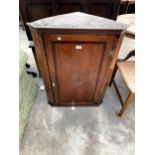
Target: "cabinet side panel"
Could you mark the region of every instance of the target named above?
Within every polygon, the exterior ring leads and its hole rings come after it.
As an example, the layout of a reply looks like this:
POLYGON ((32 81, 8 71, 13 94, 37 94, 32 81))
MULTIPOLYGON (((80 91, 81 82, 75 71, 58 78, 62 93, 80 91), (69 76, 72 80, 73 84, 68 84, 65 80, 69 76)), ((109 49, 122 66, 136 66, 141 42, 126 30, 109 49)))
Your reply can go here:
POLYGON ((118 39, 117 37, 114 42, 113 49, 113 54, 111 58, 111 62, 109 68, 109 69, 105 77, 105 81, 104 79, 103 84, 100 92, 100 96, 104 96, 103 95, 105 92, 106 88, 108 85, 110 81, 114 67, 116 63, 117 58, 119 53, 122 42, 126 32, 124 31, 122 31, 118 39), (104 88, 103 85, 106 85, 104 88))
POLYGON ((31 32, 34 43, 36 51, 36 55, 39 65, 39 66, 41 73, 44 83, 48 98, 48 101, 52 103, 54 102, 54 100, 52 90, 50 78, 49 74, 49 70, 48 68, 46 56, 45 52, 44 45, 42 37, 42 34, 32 31, 31 32))
POLYGON ((117 37, 115 40, 114 48, 114 52, 112 53, 114 53, 112 58, 112 62, 110 68, 112 71, 116 62, 116 60, 118 56, 122 42, 125 35, 126 31, 122 31, 118 39, 117 37))
POLYGON ((54 57, 53 54, 54 52, 52 46, 51 47, 52 42, 49 36, 50 35, 45 35, 45 33, 43 37, 44 39, 45 48, 46 52, 45 50, 47 57, 47 61, 49 68, 49 73, 52 84, 53 86, 53 84, 56 86, 52 87, 54 99, 55 102, 53 103, 56 105, 58 105, 59 101, 57 86, 57 79, 55 71, 54 57))

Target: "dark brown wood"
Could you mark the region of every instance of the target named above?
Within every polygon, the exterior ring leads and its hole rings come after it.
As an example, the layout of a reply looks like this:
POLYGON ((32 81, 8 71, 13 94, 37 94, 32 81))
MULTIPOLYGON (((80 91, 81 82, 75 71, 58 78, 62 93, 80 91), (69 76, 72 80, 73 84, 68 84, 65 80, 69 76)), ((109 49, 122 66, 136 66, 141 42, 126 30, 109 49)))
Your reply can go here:
MULTIPOLYGON (((117 67, 116 62, 113 70, 112 73, 109 84, 109 86, 110 88, 114 80, 115 75, 117 71, 117 67)), ((118 61, 118 60, 117 59, 117 61, 118 61)))
MULTIPOLYGON (((131 58, 131 57, 135 57, 135 48, 133 51, 132 49, 122 61, 125 61, 131 58)), ((120 59, 120 61, 121 61, 121 60, 120 59)))
POLYGON ((113 81, 113 84, 116 91, 116 93, 118 97, 121 104, 122 106, 123 104, 123 100, 120 93, 116 83, 114 79, 113 81))
POLYGON ((116 63, 117 57, 119 53, 122 42, 124 37, 126 33, 126 31, 122 31, 120 35, 119 40, 115 40, 114 49, 116 50, 113 55, 112 60, 112 61, 109 72, 109 76, 107 77, 108 79, 108 84, 109 86, 111 82, 110 82, 113 77, 114 79, 113 72, 114 70, 114 75, 115 75, 117 68, 116 67, 116 63))
MULTIPOLYGON (((26 23, 38 20, 44 18, 62 14, 66 13, 70 13, 78 11, 88 13, 90 14, 108 18, 109 19, 111 19, 116 20, 119 8, 120 2, 120 0, 74 0, 19 0, 19 7, 25 28, 27 36, 29 41, 32 41, 32 37, 29 29, 26 23)), ((39 73, 39 75, 41 75, 40 70, 38 65, 37 66, 39 73)), ((32 49, 34 53, 34 58, 35 56, 35 49, 32 49)), ((36 63, 37 64, 38 64, 37 59, 35 57, 36 63)), ((63 32, 64 31, 60 32, 63 33, 63 32)))
POLYGON ((126 37, 133 39, 135 39, 135 33, 133 33, 127 32, 126 35, 126 37))
POLYGON ((46 54, 45 56, 45 51, 44 51, 45 49, 43 40, 42 35, 42 34, 35 32, 33 32, 31 33, 35 44, 35 48, 37 52, 36 54, 36 58, 38 62, 42 77, 44 81, 45 88, 47 93, 48 101, 52 103, 54 103, 54 99, 53 95, 52 86, 50 79, 48 68, 46 54))
POLYGON ((97 17, 88 15, 81 13, 74 13, 69 15, 71 20, 64 23, 62 19, 66 17, 67 20, 68 15, 54 17, 53 16, 54 20, 50 18, 35 22, 29 23, 33 37, 36 50, 37 57, 40 67, 42 67, 41 72, 46 88, 46 92, 48 88, 48 98, 49 102, 59 106, 62 105, 64 106, 69 105, 93 105, 101 103, 103 96, 109 81, 111 71, 114 66, 124 34, 125 25, 120 24, 112 21, 97 17), (91 29, 87 22, 92 21, 94 18, 93 25, 91 29), (101 33, 95 33, 99 28, 101 33), (100 25, 105 25, 101 30, 100 25), (75 25, 76 21, 78 21, 79 25, 75 25), (72 33, 68 33, 68 30, 72 30, 72 33), (62 22, 62 27, 59 22, 60 21, 62 22), (81 30, 84 32, 81 35, 81 30), (58 27, 56 31, 56 26, 58 27), (88 33, 92 31, 93 33, 88 33), (72 20, 74 16, 74 20, 72 20))
POLYGON ((119 15, 126 14, 135 13, 135 0, 121 0, 121 2, 119 10, 119 15))
POLYGON ((135 0, 127 0, 127 4, 125 12, 125 14, 128 14, 135 13, 135 0))
POLYGON ((100 68, 100 67, 104 53, 105 44, 103 43, 70 43, 66 42, 68 43, 55 43, 54 48, 55 46, 54 56, 55 54, 55 58, 56 73, 58 81, 58 86, 60 102, 92 102, 93 100, 95 90, 99 72, 100 68), (76 49, 76 46, 82 47, 82 49, 76 49))
MULTIPOLYGON (((102 80, 105 75, 105 73, 108 61, 110 57, 108 59, 109 49, 112 49, 114 40, 116 36, 114 35, 97 35, 99 36, 93 35, 69 35, 71 34, 66 35, 62 34, 63 35, 57 35, 53 34, 51 35, 47 35, 45 34, 44 36, 46 51, 52 51, 54 52, 49 52, 47 53, 48 61, 50 68, 51 78, 56 77, 56 75, 61 77, 61 79, 59 78, 57 85, 63 84, 62 82, 63 80, 64 79, 64 84, 67 85, 67 81, 73 85, 75 86, 71 88, 68 88, 73 90, 68 93, 67 94, 66 86, 64 86, 65 89, 64 92, 60 92, 60 90, 63 91, 63 88, 57 88, 56 91, 59 90, 59 94, 58 91, 55 95, 57 99, 60 93, 61 94, 66 94, 71 97, 74 96, 74 101, 78 101, 79 104, 83 104, 82 103, 81 99, 76 99, 75 95, 71 95, 71 94, 75 94, 78 96, 82 96, 83 93, 83 98, 87 98, 84 95, 91 99, 95 103, 99 103, 97 94, 100 92, 100 88, 102 81, 102 80), (76 50, 75 47, 80 45, 81 47, 82 45, 83 50, 76 50), (64 74, 70 75, 67 79, 63 78, 65 76, 61 72, 64 74), (67 55, 66 59, 64 61, 64 57, 61 57, 61 54, 66 55, 67 55), (58 37, 62 37, 62 41, 58 41, 57 39, 58 37), (57 66, 55 67, 59 69, 61 68, 61 71, 57 71, 53 66, 57 66), (54 65, 54 61, 50 61, 54 59, 56 61, 54 65), (59 52, 63 50, 63 53, 59 52), (103 56, 107 54, 107 57, 103 56), (63 65, 67 63, 67 66, 63 65), (71 57, 71 60, 68 59, 71 57), (54 42, 53 44, 50 42, 54 42), (59 47, 62 46, 61 48, 59 47), (86 73, 84 72, 87 71, 86 73)), ((90 100, 85 100, 86 103, 90 100)), ((73 99, 70 99, 70 101, 73 101, 73 99)))
POLYGON ((32 40, 31 34, 26 23, 30 22, 47 17, 49 17, 66 13, 70 13, 78 11, 107 18, 111 19, 116 20, 119 8, 120 2, 120 0, 75 0, 19 0, 19 6, 21 14, 23 18, 26 30, 27 35, 29 40, 32 40))
POLYGON ((124 14, 125 14, 127 6, 128 5, 127 0, 121 0, 121 1, 119 9, 119 15, 124 14))

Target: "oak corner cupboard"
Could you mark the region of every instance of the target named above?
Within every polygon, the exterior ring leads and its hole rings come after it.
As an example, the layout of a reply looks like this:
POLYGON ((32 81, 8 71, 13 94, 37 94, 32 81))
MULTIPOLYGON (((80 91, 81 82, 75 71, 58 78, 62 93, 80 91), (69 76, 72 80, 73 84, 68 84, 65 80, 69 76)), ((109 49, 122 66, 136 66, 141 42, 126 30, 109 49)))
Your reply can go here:
POLYGON ((79 12, 74 13, 66 14, 42 19, 28 24, 31 32, 35 47, 36 51, 37 60, 39 63, 39 67, 44 82, 48 100, 51 105, 63 106, 72 105, 96 105, 101 103, 106 89, 108 85, 116 60, 126 29, 126 25, 119 23, 115 21, 79 12))

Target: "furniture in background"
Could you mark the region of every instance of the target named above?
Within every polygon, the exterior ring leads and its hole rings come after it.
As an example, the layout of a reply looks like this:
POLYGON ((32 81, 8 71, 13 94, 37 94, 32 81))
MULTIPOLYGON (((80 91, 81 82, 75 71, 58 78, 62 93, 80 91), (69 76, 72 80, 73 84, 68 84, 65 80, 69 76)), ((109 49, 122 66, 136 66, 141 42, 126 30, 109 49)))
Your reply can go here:
POLYGON ((134 13, 135 15, 135 0, 127 0, 127 5, 125 14, 133 14, 134 13))
POLYGON ((113 83, 115 89, 122 107, 119 113, 118 112, 118 116, 122 116, 123 114, 130 102, 133 98, 135 94, 135 61, 126 61, 133 56, 135 56, 135 51, 133 50, 134 51, 130 51, 128 55, 123 59, 119 59, 115 65, 115 66, 109 86, 113 83), (117 71, 118 68, 129 90, 129 93, 125 101, 124 103, 123 100, 121 96, 120 92, 114 79, 115 75, 117 71))
POLYGON ((117 17, 117 21, 128 25, 127 31, 125 36, 132 39, 135 39, 135 14, 123 14, 125 15, 120 15, 117 17))
MULTIPOLYGON (((34 58, 36 57, 36 53, 34 47, 34 43, 35 42, 31 41, 29 43, 29 48, 31 48, 33 52, 34 58)), ((28 71, 27 69, 27 73, 33 76, 33 77, 37 77, 37 73, 33 71, 28 71)), ((30 68, 30 64, 26 63, 26 68, 30 68)), ((38 61, 35 60, 37 65, 38 66, 38 61)), ((41 73, 40 72, 39 67, 38 69, 38 73, 41 73)), ((40 78, 42 76, 39 74, 40 78)))
MULTIPOLYGON (((77 0, 79 1, 75 0, 19 0, 19 4, 21 15, 23 19, 26 31, 27 36, 29 41, 33 41, 32 38, 30 31, 26 23, 31 22, 44 18, 62 14, 67 13, 75 12, 78 11, 87 13, 111 19, 116 20, 119 9, 120 1, 121 0, 77 0)), ((36 58, 36 52, 34 46, 33 47, 32 44, 30 46, 32 49, 34 55, 38 70, 39 74, 40 77, 41 75, 40 69, 36 58)))
POLYGON ((19 26, 21 26, 24 31, 25 29, 24 23, 20 12, 19 10, 19 12, 19 26))
POLYGON ((121 0, 121 2, 119 10, 119 15, 126 14, 128 14, 133 13, 131 14, 135 13, 135 0, 121 0))
POLYGON ((104 93, 108 85, 112 72, 124 35, 125 35, 126 25, 118 23, 118 22, 111 20, 78 12, 74 12, 76 13, 72 13, 43 19, 28 24, 32 35, 36 51, 36 56, 44 83, 48 98, 49 103, 53 105, 92 105, 101 104, 104 93))
POLYGON ((27 25, 26 24, 26 23, 31 22, 44 18, 67 13, 77 12, 77 11, 86 13, 103 17, 111 19, 116 20, 118 14, 120 2, 120 0, 77 0, 79 1, 75 0, 19 0, 19 4, 20 10, 24 23, 26 30, 27 35, 29 40, 32 40, 32 37, 27 25))
MULTIPOLYGON (((135 56, 135 50, 131 50, 124 59, 120 59, 118 58, 115 65, 110 81, 109 86, 111 86, 113 82, 113 84, 119 99, 122 106, 122 108, 118 115, 121 117, 127 107, 130 101, 133 97, 135 93, 134 86, 135 83, 134 78, 135 71, 134 64, 136 63, 132 62, 126 62, 130 57, 135 56), (130 92, 127 98, 123 104, 123 101, 118 88, 115 81, 114 82, 114 77, 116 73, 117 69, 119 69, 123 77, 125 82, 126 82, 128 89, 129 87, 130 92)), ((135 39, 135 14, 126 14, 124 15, 120 15, 117 17, 117 21, 121 23, 127 24, 128 26, 125 36, 132 39, 135 39)))
POLYGON ((119 10, 119 15, 124 14, 125 14, 127 4, 127 0, 121 0, 119 10))
POLYGON ((135 14, 135 0, 127 0, 127 4, 126 7, 127 5, 126 9, 125 14, 132 14, 130 13, 134 14, 133 13, 135 14))
POLYGON ((33 78, 26 73, 25 63, 26 63, 28 58, 27 57, 26 53, 24 51, 20 50, 19 55, 19 142, 21 143, 24 133, 27 123, 27 122, 31 108, 34 102, 34 100, 37 94, 38 90, 38 86, 36 82, 35 82, 33 78))
MULTIPOLYGON (((25 30, 24 21, 23 21, 20 11, 19 12, 19 26, 21 26, 23 30, 24 32, 25 30)), ((37 75, 37 73, 32 71, 27 71, 27 73, 33 75, 31 76, 36 77, 37 75)), ((27 67, 25 68, 30 68, 30 64, 26 62, 25 66, 27 67)), ((32 50, 33 50, 33 49, 32 48, 32 50)))

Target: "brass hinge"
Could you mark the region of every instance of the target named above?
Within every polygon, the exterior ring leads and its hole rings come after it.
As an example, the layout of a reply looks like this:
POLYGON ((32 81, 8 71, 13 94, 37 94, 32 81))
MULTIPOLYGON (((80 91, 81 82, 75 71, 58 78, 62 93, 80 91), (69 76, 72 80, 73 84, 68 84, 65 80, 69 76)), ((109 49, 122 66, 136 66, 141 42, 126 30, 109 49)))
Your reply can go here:
POLYGON ((114 41, 111 51, 109 53, 109 57, 112 58, 113 56, 114 51, 115 47, 114 49, 115 45, 115 41, 114 41))
POLYGON ((112 49, 109 53, 109 57, 112 58, 113 54, 113 50, 112 49))

